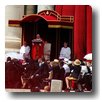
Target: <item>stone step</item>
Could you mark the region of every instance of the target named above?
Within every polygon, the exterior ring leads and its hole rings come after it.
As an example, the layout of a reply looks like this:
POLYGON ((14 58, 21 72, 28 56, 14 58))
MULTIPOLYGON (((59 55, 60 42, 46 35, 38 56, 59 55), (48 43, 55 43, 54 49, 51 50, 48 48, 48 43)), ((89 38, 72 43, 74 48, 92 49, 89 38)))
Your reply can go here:
POLYGON ((20 49, 21 44, 20 43, 12 42, 5 42, 5 46, 6 48, 15 49, 20 49))
POLYGON ((15 49, 19 49, 21 45, 21 38, 20 38, 13 36, 6 36, 5 39, 5 48, 8 48, 13 49, 11 48, 15 49))
POLYGON ((10 89, 4 89, 8 92, 31 92, 31 90, 29 89, 12 89, 8 88, 10 89))
POLYGON ((16 49, 10 48, 5 48, 5 53, 12 52, 19 52, 20 49, 16 49))

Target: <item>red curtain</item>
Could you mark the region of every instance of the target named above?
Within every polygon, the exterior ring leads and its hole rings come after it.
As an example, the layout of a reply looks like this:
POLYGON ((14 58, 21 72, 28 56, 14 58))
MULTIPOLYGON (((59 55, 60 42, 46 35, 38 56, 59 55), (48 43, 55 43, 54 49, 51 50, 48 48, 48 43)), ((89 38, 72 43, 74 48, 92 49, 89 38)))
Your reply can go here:
POLYGON ((55 11, 59 13, 61 15, 62 15, 62 11, 63 5, 56 5, 55 7, 55 11))
POLYGON ((74 16, 75 12, 75 6, 73 5, 64 5, 62 9, 62 15, 65 16, 74 16))
POLYGON ((91 6, 87 6, 87 12, 86 10, 87 14, 87 54, 90 53, 92 53, 92 10, 91 6))
POLYGON ((84 59, 83 58, 86 53, 86 11, 85 6, 83 6, 79 5, 80 6, 76 5, 78 6, 75 6, 75 14, 74 29, 74 57, 76 60, 76 58, 80 59, 84 59))
POLYGON ((74 16, 75 10, 75 6, 73 5, 63 5, 65 6, 61 5, 57 5, 56 7, 55 5, 55 9, 60 15, 65 16, 74 16))
POLYGON ((82 60, 84 56, 88 53, 92 52, 92 8, 90 6, 86 5, 57 5, 55 8, 55 9, 60 15, 65 16, 63 15, 70 16, 74 16, 74 29, 73 42, 73 46, 74 46, 72 50, 74 51, 74 59, 76 59, 77 58, 82 60))

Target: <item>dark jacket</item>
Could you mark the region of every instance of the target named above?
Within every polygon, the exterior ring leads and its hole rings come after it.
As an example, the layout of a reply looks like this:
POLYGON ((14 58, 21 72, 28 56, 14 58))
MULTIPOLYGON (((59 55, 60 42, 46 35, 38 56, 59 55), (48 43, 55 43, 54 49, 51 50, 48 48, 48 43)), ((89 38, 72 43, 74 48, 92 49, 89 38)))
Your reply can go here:
POLYGON ((81 70, 81 66, 79 65, 75 65, 73 68, 72 72, 71 73, 71 77, 78 78, 80 74, 81 70))
POLYGON ((51 79, 60 79, 60 67, 58 66, 54 66, 52 72, 53 70, 53 78, 51 79))
POLYGON ((49 69, 48 64, 44 62, 40 67, 38 70, 38 73, 41 78, 45 78, 49 77, 49 69))

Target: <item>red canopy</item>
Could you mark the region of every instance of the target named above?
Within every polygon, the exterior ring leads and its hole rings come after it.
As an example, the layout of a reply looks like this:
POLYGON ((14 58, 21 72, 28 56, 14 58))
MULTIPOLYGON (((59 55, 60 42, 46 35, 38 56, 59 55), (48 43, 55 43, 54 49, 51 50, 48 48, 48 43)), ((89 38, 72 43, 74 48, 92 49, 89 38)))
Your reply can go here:
POLYGON ((62 16, 56 12, 52 10, 45 10, 43 11, 42 11, 37 14, 24 15, 22 19, 20 20, 9 20, 9 26, 11 26, 20 27, 22 22, 36 22, 40 20, 41 19, 46 20, 44 21, 48 22, 48 27, 54 28, 55 27, 60 28, 58 27, 72 28, 73 28, 74 18, 73 16, 62 16))

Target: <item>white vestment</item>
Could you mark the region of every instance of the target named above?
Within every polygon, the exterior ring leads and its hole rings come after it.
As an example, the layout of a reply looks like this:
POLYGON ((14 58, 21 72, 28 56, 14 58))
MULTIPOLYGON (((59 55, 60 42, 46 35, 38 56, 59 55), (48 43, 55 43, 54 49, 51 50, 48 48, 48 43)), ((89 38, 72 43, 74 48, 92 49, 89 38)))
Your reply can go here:
POLYGON ((51 47, 51 44, 50 43, 46 43, 44 46, 44 56, 46 60, 50 60, 51 47))
POLYGON ((71 51, 71 50, 68 46, 67 48, 63 47, 62 47, 60 52, 60 56, 59 57, 70 59, 71 51))
POLYGON ((23 46, 21 46, 20 53, 22 55, 23 58, 23 56, 27 58, 30 58, 30 47, 29 46, 25 46, 23 45, 23 46), (25 56, 24 55, 25 55, 25 56))

